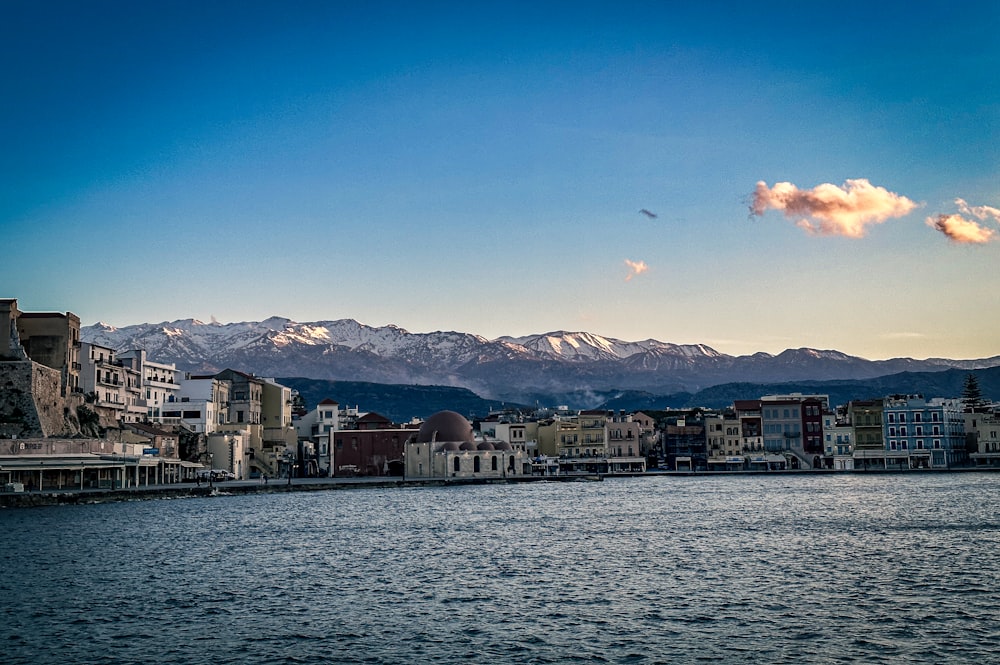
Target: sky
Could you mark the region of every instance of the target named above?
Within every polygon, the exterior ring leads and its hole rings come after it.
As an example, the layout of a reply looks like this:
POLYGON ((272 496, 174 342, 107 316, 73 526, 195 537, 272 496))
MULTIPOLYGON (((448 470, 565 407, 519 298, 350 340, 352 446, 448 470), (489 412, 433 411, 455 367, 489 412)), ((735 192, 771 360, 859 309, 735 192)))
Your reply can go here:
POLYGON ((72 311, 86 326, 100 321, 117 326, 190 318, 224 323, 280 316, 303 322, 352 318, 372 326, 394 324, 412 332, 461 331, 492 338, 562 330, 590 332, 614 338, 705 345, 735 355, 811 346, 871 358, 982 358, 1000 351, 1000 2, 800 2, 184 2, 0 0, 0 239, 0 297, 15 297, 23 311, 72 311))

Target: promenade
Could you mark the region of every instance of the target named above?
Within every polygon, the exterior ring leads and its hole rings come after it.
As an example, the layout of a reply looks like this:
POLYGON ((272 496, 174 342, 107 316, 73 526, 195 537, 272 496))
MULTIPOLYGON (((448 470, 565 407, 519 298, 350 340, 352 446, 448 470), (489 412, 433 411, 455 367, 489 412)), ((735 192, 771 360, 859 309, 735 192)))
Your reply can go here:
POLYGON ((183 483, 160 485, 149 485, 120 489, 71 489, 16 492, 0 492, 0 508, 44 506, 71 504, 92 504, 109 502, 197 497, 220 497, 251 494, 356 489, 417 487, 456 485, 496 484, 539 481, 574 481, 601 480, 600 476, 592 475, 566 476, 523 476, 508 478, 479 478, 407 480, 401 477, 314 478, 270 479, 267 483, 257 480, 228 481, 208 483, 183 483))

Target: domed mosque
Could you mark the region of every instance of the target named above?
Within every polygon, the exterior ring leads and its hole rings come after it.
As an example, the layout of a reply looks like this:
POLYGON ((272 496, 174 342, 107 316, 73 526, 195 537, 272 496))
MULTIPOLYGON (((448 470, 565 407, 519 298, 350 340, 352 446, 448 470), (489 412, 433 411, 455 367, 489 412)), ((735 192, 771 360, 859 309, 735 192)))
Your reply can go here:
POLYGON ((530 474, 530 459, 526 451, 516 449, 509 443, 502 441, 477 440, 471 423, 463 416, 453 411, 446 410, 434 414, 422 423, 417 433, 407 442, 405 458, 406 479, 431 478, 502 478, 530 474))

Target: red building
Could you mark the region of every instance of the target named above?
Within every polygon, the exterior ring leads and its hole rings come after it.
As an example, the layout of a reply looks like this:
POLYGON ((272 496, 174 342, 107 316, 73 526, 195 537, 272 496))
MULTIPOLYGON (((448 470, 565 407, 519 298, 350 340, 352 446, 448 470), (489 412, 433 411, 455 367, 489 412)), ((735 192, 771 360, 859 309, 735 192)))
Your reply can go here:
POLYGON ((333 437, 333 476, 338 477, 369 476, 403 476, 403 458, 406 441, 416 432, 416 428, 396 425, 377 413, 369 413, 357 420, 357 429, 347 430, 338 430, 331 433, 333 437))

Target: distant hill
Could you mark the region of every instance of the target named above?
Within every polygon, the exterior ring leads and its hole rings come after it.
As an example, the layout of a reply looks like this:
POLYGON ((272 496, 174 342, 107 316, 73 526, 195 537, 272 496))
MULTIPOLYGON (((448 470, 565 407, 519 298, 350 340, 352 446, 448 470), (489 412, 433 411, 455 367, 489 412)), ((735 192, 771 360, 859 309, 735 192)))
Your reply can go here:
POLYGON ((302 378, 277 378, 278 383, 297 390, 309 409, 313 408, 322 400, 328 398, 333 399, 343 406, 358 406, 364 411, 377 413, 397 423, 405 423, 414 418, 424 419, 438 411, 451 410, 462 414, 469 418, 488 415, 491 411, 512 405, 479 397, 467 389, 439 386, 398 385, 302 378))
POLYGON ((630 410, 660 408, 690 408, 698 406, 713 408, 724 408, 738 399, 755 399, 765 394, 808 393, 828 394, 833 405, 844 404, 851 400, 874 398, 895 394, 920 394, 927 398, 957 398, 961 396, 966 376, 971 373, 976 377, 984 398, 993 401, 1000 401, 1000 366, 978 370, 950 370, 935 372, 906 372, 856 381, 805 381, 774 383, 755 383, 741 382, 716 385, 693 394, 687 393, 656 395, 622 392, 617 397, 601 403, 598 407, 630 410))
POLYGON ((496 409, 566 406, 572 409, 646 410, 681 409, 694 407, 723 408, 740 399, 755 399, 767 394, 802 393, 829 394, 833 405, 844 404, 853 399, 865 399, 896 394, 920 394, 926 397, 960 397, 966 377, 970 372, 976 377, 983 395, 988 400, 1000 401, 1000 367, 978 370, 950 370, 939 372, 907 372, 861 381, 809 381, 766 384, 741 382, 718 385, 695 393, 676 393, 660 395, 641 391, 584 391, 557 395, 567 401, 556 401, 556 395, 534 393, 529 404, 522 404, 485 399, 466 389, 440 386, 398 385, 283 377, 278 382, 298 390, 310 409, 324 398, 331 398, 346 406, 358 405, 364 410, 377 412, 397 422, 405 422, 414 417, 423 418, 442 409, 454 410, 468 417, 483 416, 496 409))

